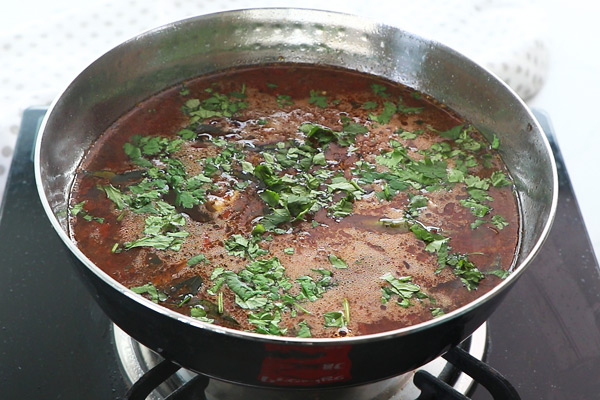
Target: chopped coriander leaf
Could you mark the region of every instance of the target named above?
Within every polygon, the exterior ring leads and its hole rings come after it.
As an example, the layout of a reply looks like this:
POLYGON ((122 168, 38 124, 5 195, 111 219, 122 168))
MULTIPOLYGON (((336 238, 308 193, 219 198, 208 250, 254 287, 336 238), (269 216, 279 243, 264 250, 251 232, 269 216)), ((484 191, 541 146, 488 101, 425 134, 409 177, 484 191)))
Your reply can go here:
POLYGON ((210 139, 211 143, 219 147, 224 147, 228 146, 228 142, 226 139, 219 137, 214 137, 210 139))
POLYGON ((279 203, 280 201, 280 197, 279 193, 269 189, 265 189, 264 191, 259 193, 259 197, 267 204, 272 207, 276 207, 279 203))
POLYGON ((419 194, 415 195, 411 195, 409 194, 408 213, 412 215, 413 216, 419 215, 417 214, 415 215, 415 211, 422 209, 427 207, 429 200, 426 196, 419 194))
POLYGON ((487 190, 489 187, 489 180, 485 178, 483 179, 477 176, 471 175, 467 175, 464 179, 464 183, 466 184, 468 188, 474 188, 483 190, 487 190))
POLYGON ((245 87, 243 86, 240 92, 234 92, 230 93, 230 98, 226 95, 216 92, 210 92, 211 96, 202 100, 198 99, 189 99, 182 108, 182 111, 189 116, 191 124, 207 119, 218 117, 232 117, 240 111, 248 107, 248 102, 239 99, 245 99, 245 87))
POLYGON ((492 271, 488 272, 488 274, 494 275, 502 279, 506 279, 510 274, 510 271, 501 269, 499 269, 492 271))
POLYGON ((174 212, 163 215, 150 215, 146 218, 145 223, 144 233, 148 235, 173 234, 179 232, 179 228, 186 224, 185 217, 181 214, 174 212))
POLYGON ((356 135, 368 132, 368 129, 363 125, 349 121, 351 120, 345 119, 342 131, 335 131, 327 127, 318 124, 310 123, 304 123, 299 126, 298 130, 306 134, 306 137, 315 141, 319 145, 325 145, 335 141, 340 145, 346 147, 353 143, 356 135))
POLYGON ((323 92, 322 92, 315 90, 310 90, 309 104, 313 104, 317 106, 322 108, 326 108, 328 106, 327 99, 323 92))
POLYGON ((308 323, 305 321, 301 321, 298 325, 296 336, 299 337, 305 338, 312 337, 308 323))
POLYGON ((398 133, 400 138, 407 140, 414 139, 418 136, 417 135, 416 133, 404 130, 399 131, 401 132, 396 131, 396 133, 398 133))
POLYGON ((455 183, 464 182, 465 177, 465 173, 462 171, 456 168, 452 168, 448 170, 448 182, 455 183))
POLYGON ((469 291, 476 289, 480 281, 485 278, 485 275, 481 273, 473 263, 468 259, 468 255, 464 254, 452 253, 454 254, 448 254, 443 262, 447 265, 453 268, 453 272, 464 284, 469 291))
POLYGON ((221 293, 222 288, 226 287, 235 294, 235 302, 239 307, 250 310, 254 310, 249 316, 248 321, 256 326, 256 332, 275 334, 280 334, 279 328, 280 316, 282 312, 289 312, 295 314, 298 310, 309 313, 299 304, 304 301, 315 301, 322 296, 324 292, 334 285, 331 279, 331 272, 324 270, 317 270, 321 275, 318 280, 308 276, 299 277, 295 282, 299 288, 299 294, 293 297, 290 292, 294 285, 285 274, 285 269, 277 257, 269 259, 255 260, 248 264, 245 269, 237 273, 228 271, 221 267, 215 269, 210 277, 214 282, 214 286, 207 291, 212 294, 221 293))
POLYGON ((328 258, 333 267, 340 269, 344 269, 348 268, 348 264, 343 260, 337 256, 333 254, 329 254, 328 258))
POLYGON ((375 160, 379 164, 385 166, 392 169, 403 169, 404 164, 407 164, 413 161, 408 156, 406 148, 400 143, 395 141, 391 141, 390 143, 393 149, 392 151, 386 151, 377 156, 375 160))
POLYGON ((327 164, 326 158, 325 157, 325 153, 321 152, 316 154, 312 157, 312 165, 317 165, 326 166, 327 164))
POLYGON ((469 188, 468 187, 467 192, 469 195, 471 200, 482 203, 483 202, 489 201, 493 201, 493 198, 488 194, 487 190, 475 188, 469 188))
POLYGON ((175 202, 176 205, 185 208, 192 208, 197 205, 205 201, 204 190, 199 189, 194 191, 187 191, 175 190, 176 195, 175 202))
POLYGON ((459 138, 461 133, 463 130, 464 125, 458 125, 445 131, 439 133, 440 136, 453 140, 455 140, 459 138))
POLYGON ((297 296, 296 299, 302 300, 306 299, 312 302, 316 301, 317 299, 322 297, 323 289, 318 286, 312 277, 308 276, 302 276, 297 278, 296 282, 300 283, 301 291, 301 295, 297 296))
POLYGON ((187 303, 191 300, 193 296, 186 294, 183 298, 177 305, 177 307, 181 307, 187 303))
POLYGON ((157 303, 160 301, 165 301, 168 297, 166 294, 160 291, 151 283, 146 284, 141 286, 131 287, 130 290, 137 294, 148 294, 153 302, 157 303))
POLYGON ((82 202, 76 204, 70 208, 69 212, 70 212, 72 216, 79 216, 88 222, 93 221, 103 224, 105 219, 102 217, 98 217, 90 215, 84 208, 84 203, 85 205, 86 201, 82 201, 82 202))
POLYGON ((355 180, 348 180, 342 176, 336 176, 331 179, 331 183, 327 184, 327 189, 329 193, 333 193, 338 191, 345 192, 352 195, 355 199, 359 199, 365 191, 360 186, 355 180))
POLYGON ((390 96, 388 92, 387 94, 387 89, 385 86, 378 84, 371 84, 370 86, 374 94, 375 94, 382 97, 388 97, 390 96))
POLYGON ((483 219, 477 219, 472 223, 470 225, 471 229, 476 229, 482 225, 489 222, 483 219))
POLYGON ((168 236, 164 235, 159 235, 155 236, 147 236, 140 239, 129 242, 123 243, 124 250, 128 250, 137 247, 153 247, 160 250, 179 250, 181 247, 182 241, 173 237, 168 236))
POLYGON ((260 248, 258 243, 261 239, 255 236, 250 236, 250 239, 246 238, 240 234, 234 234, 227 239, 224 243, 225 249, 229 255, 241 257, 247 257, 253 259, 260 256, 267 254, 268 250, 260 248))
POLYGON ((505 218, 499 215, 495 215, 493 216, 492 216, 491 220, 477 219, 472 223, 471 224, 471 229, 475 229, 482 225, 486 223, 491 223, 496 229, 501 230, 505 227, 508 226, 508 222, 505 219, 505 218))
POLYGON ((467 151, 476 152, 486 147, 483 142, 477 140, 470 135, 473 129, 472 127, 468 127, 461 132, 458 139, 454 140, 463 150, 467 151))
POLYGON ((508 223, 505 218, 500 215, 495 214, 497 215, 492 216, 492 222, 497 229, 501 230, 505 227, 508 226, 508 223))
POLYGON ((210 262, 206 257, 204 254, 199 254, 189 259, 186 264, 189 266, 198 265, 196 264, 203 263, 207 264, 210 262))
POLYGON ((201 104, 199 99, 190 99, 186 101, 184 105, 185 108, 190 109, 197 108, 201 104))
MULTIPOLYGON (((235 294, 238 297, 243 301, 246 301, 260 293, 254 290, 236 274, 230 271, 226 271, 224 274, 226 284, 235 294)), ((246 308, 255 308, 253 307, 243 307, 246 308)))
POLYGON ((86 202, 87 201, 81 201, 70 208, 70 212, 72 216, 76 216, 77 215, 82 211, 84 211, 85 212, 83 207, 86 202))
POLYGON ((369 131, 367 127, 362 124, 355 122, 350 118, 345 115, 340 115, 340 119, 343 125, 343 132, 354 135, 367 133, 369 131))
POLYGON ((315 124, 309 123, 303 123, 298 129, 306 134, 307 138, 311 138, 316 140, 320 144, 326 144, 336 140, 336 135, 332 129, 315 124))
POLYGON ((411 305, 410 300, 411 298, 423 299, 429 297, 423 292, 422 292, 419 285, 412 283, 412 276, 405 276, 398 278, 395 277, 389 272, 379 278, 389 283, 386 285, 382 286, 382 303, 384 304, 391 300, 393 295, 398 296, 397 304, 405 308, 411 305))
POLYGON ((377 192, 376 195, 379 200, 384 200, 391 201, 393 198, 395 194, 393 190, 390 190, 390 186, 387 182, 383 185, 383 189, 381 192, 377 192))
POLYGON ((182 139, 187 140, 194 140, 197 136, 198 134, 192 130, 184 128, 178 132, 178 135, 182 137, 182 139))
POLYGON ((326 269, 311 269, 311 270, 320 274, 324 277, 330 277, 334 274, 332 272, 326 269))
POLYGON ((334 312, 328 312, 323 314, 324 322, 324 326, 327 327, 335 327, 340 328, 346 326, 346 322, 344 319, 344 315, 342 312, 336 311, 332 311, 334 312))
POLYGON ((292 97, 288 95, 284 95, 280 94, 281 95, 277 95, 277 100, 276 100, 279 107, 283 107, 285 106, 292 105, 295 103, 292 101, 292 97))
POLYGON ((500 145, 500 142, 496 134, 493 134, 493 136, 491 146, 492 149, 498 149, 500 145))
POLYGON ((254 175, 265 184, 266 187, 272 188, 276 191, 280 188, 283 183, 281 179, 277 175, 273 169, 269 164, 259 164, 254 167, 254 175))
POLYGON ((512 182, 508 179, 506 175, 500 171, 494 171, 490 177, 491 184, 495 187, 499 187, 508 186, 512 185, 512 182))
POLYGON ((279 312, 273 312, 266 311, 258 313, 250 313, 248 321, 256 326, 255 330, 257 333, 268 334, 279 336, 285 335, 287 329, 278 327, 281 321, 281 317, 279 312))
POLYGON ((119 189, 116 188, 111 184, 107 185, 103 185, 99 187, 106 193, 107 198, 111 200, 116 206, 120 210, 125 208, 127 204, 130 200, 129 196, 122 193, 119 189))
POLYGON ((428 157, 427 157, 419 161, 416 161, 411 164, 410 169, 420 174, 424 178, 427 179, 423 183, 428 182, 427 178, 432 179, 444 180, 447 179, 447 163, 441 160, 435 161, 428 157))
POLYGON ((225 271, 225 268, 223 267, 216 267, 213 271, 210 277, 211 281, 212 279, 213 281, 222 276, 225 271))
POLYGON ((139 160, 142 156, 151 157, 155 157, 167 155, 178 150, 183 142, 183 139, 178 138, 172 139, 160 136, 147 136, 135 135, 131 137, 129 142, 124 144, 123 148, 126 154, 134 161, 139 160))
POLYGON ((150 156, 159 154, 160 153, 162 149, 160 137, 154 136, 156 137, 148 137, 148 136, 143 138, 143 139, 147 139, 142 145, 142 151, 144 155, 150 155, 150 156))
POLYGON ((296 282, 300 285, 301 293, 295 297, 296 301, 308 300, 313 302, 322 297, 324 293, 335 285, 334 280, 333 282, 331 272, 327 270, 312 270, 320 273, 320 278, 316 279, 308 275, 297 278, 296 282))
POLYGON ((473 215, 480 218, 485 216, 491 211, 491 207, 485 204, 482 204, 475 200, 471 199, 467 199, 465 200, 459 200, 460 204, 469 209, 473 215))
POLYGON ((244 309, 252 309, 252 310, 264 308, 269 302, 268 298, 260 296, 253 296, 245 300, 236 295, 235 302, 238 306, 244 309))
POLYGON ((208 317, 208 313, 207 312, 202 305, 195 305, 197 306, 193 306, 190 310, 190 316, 201 321, 209 323, 214 323, 214 319, 208 317))
POLYGON ((442 316, 445 314, 443 310, 444 309, 438 308, 430 308, 431 313, 433 318, 437 318, 442 316))
POLYGON ((386 101, 383 106, 383 111, 379 114, 370 113, 368 118, 373 121, 382 124, 388 124, 398 109, 395 103, 386 101))
POLYGON ((368 101, 364 103, 363 104, 361 108, 367 110, 371 110, 376 109, 378 105, 377 102, 372 101, 368 101))
POLYGON ((102 224, 103 222, 104 224, 104 218, 100 217, 95 217, 91 215, 87 214, 86 213, 83 217, 83 219, 89 222, 90 221, 94 221, 102 224))
POLYGON ((304 219, 303 217, 315 204, 316 200, 308 196, 291 194, 284 197, 283 201, 287 209, 294 220, 304 219))
POLYGON ((292 221, 292 217, 288 209, 282 208, 276 208, 271 212, 265 215, 260 221, 266 231, 273 231, 279 226, 285 223, 292 221))
POLYGON ((447 242, 449 239, 437 233, 431 231, 427 229, 418 223, 414 223, 410 228, 417 238, 425 242, 428 246, 433 245, 430 247, 426 247, 426 250, 432 252, 439 250, 439 246, 443 243, 447 242))

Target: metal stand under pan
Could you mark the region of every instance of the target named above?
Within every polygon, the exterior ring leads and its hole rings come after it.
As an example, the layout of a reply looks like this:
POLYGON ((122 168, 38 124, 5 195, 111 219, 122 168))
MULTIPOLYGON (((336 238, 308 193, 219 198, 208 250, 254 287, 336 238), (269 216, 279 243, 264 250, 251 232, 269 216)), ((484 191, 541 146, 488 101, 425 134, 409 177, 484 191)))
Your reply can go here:
MULTIPOLYGON (((141 388, 135 391, 149 393, 147 398, 153 400, 204 398, 208 400, 238 399, 283 400, 309 400, 313 399, 326 400, 332 399, 375 400, 411 400, 425 398, 424 392, 415 383, 422 378, 438 381, 448 385, 458 394, 467 395, 474 384, 474 379, 440 356, 418 370, 385 380, 364 385, 340 389, 288 391, 243 386, 202 377, 195 373, 164 361, 162 357, 129 336, 113 323, 114 340, 124 376, 132 386, 147 386, 146 392, 141 388), (143 382, 152 372, 162 368, 164 372, 156 372, 155 375, 164 375, 166 379, 161 378, 157 383, 143 382), (193 383, 201 380, 197 385, 193 383), (197 393, 195 395, 185 393, 197 393)), ((485 355, 487 340, 487 323, 484 323, 471 337, 461 343, 460 348, 473 359, 482 361, 485 355)), ((127 399, 146 398, 145 395, 132 394, 133 390, 128 395, 127 399)), ((440 398, 437 394, 430 398, 440 398)), ((443 397, 447 398, 462 398, 460 397, 443 397)))

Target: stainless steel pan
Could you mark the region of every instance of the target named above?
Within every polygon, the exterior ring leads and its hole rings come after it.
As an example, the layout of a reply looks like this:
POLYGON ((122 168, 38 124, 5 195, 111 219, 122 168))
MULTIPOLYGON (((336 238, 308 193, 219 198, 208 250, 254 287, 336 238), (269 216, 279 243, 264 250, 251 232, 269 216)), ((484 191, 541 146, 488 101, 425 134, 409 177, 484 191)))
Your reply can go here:
POLYGON ((254 9, 213 14, 176 22, 142 34, 112 49, 84 70, 55 101, 47 114, 37 140, 35 154, 35 174, 41 200, 55 229, 73 255, 75 268, 109 317, 132 337, 186 368, 223 380, 258 386, 279 387, 327 387, 353 385, 387 378, 421 366, 466 338, 490 316, 538 251, 550 228, 557 202, 557 176, 552 154, 541 128, 528 108, 510 89, 492 74, 460 54, 438 43, 392 27, 345 14, 297 9, 254 9), (207 324, 165 309, 133 293, 110 277, 85 257, 69 239, 65 215, 74 172, 87 149, 102 132, 121 115, 142 100, 169 86, 198 75, 236 66, 275 62, 324 64, 359 70, 400 82, 435 97, 468 119, 488 137, 495 133, 501 140, 500 152, 516 181, 522 212, 522 240, 515 271, 498 286, 475 301, 442 317, 417 325, 380 334, 338 339, 311 339, 274 337, 233 330, 207 324))

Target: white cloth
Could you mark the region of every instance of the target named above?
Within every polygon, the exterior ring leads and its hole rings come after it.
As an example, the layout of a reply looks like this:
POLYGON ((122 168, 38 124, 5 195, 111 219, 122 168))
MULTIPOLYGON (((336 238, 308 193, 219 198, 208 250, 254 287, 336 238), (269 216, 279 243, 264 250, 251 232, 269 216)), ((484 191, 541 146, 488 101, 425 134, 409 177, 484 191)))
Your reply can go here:
POLYGON ((51 2, 13 2, 4 9, 0 22, 3 28, 0 34, 0 198, 2 197, 23 110, 30 106, 49 104, 76 75, 103 53, 123 41, 145 30, 189 16, 233 9, 256 7, 295 7, 325 9, 360 15, 408 30, 445 43, 492 70, 526 100, 539 91, 545 81, 549 57, 546 44, 546 28, 542 5, 533 0, 425 0, 421 1, 407 0, 379 1, 375 3, 362 1, 266 0, 214 0, 210 2, 117 0, 56 0, 51 2))

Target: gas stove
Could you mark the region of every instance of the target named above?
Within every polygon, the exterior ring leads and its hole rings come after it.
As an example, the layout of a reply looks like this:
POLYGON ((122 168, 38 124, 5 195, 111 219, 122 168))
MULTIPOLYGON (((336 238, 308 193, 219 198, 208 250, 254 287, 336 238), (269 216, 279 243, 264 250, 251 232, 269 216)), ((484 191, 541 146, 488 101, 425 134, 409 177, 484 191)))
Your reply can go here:
MULTIPOLYGON (((161 378, 148 389, 150 399, 190 398, 225 399, 245 398, 289 398, 285 393, 265 393, 205 379, 161 359, 126 335, 107 318, 72 269, 70 255, 50 225, 39 201, 33 174, 33 143, 46 108, 31 108, 25 111, 0 214, 0 377, 1 398, 10 399, 58 398, 65 399, 104 399, 145 398, 144 390, 133 393, 130 389, 146 385, 148 379, 161 378), (197 383, 187 393, 177 397, 171 392, 193 386, 187 382, 197 383)), ((597 399, 600 389, 600 271, 548 118, 544 113, 535 112, 552 144, 559 170, 560 190, 558 209, 552 230, 540 253, 486 324, 457 349, 419 371, 342 393, 328 394, 332 398, 353 398, 400 400, 420 398, 423 377, 430 373, 447 381, 460 392, 476 400, 492 398, 483 385, 463 372, 449 369, 447 360, 455 364, 466 350, 474 360, 482 359, 506 379, 522 399, 597 399)), ((326 393, 317 398, 328 398, 326 393)))

